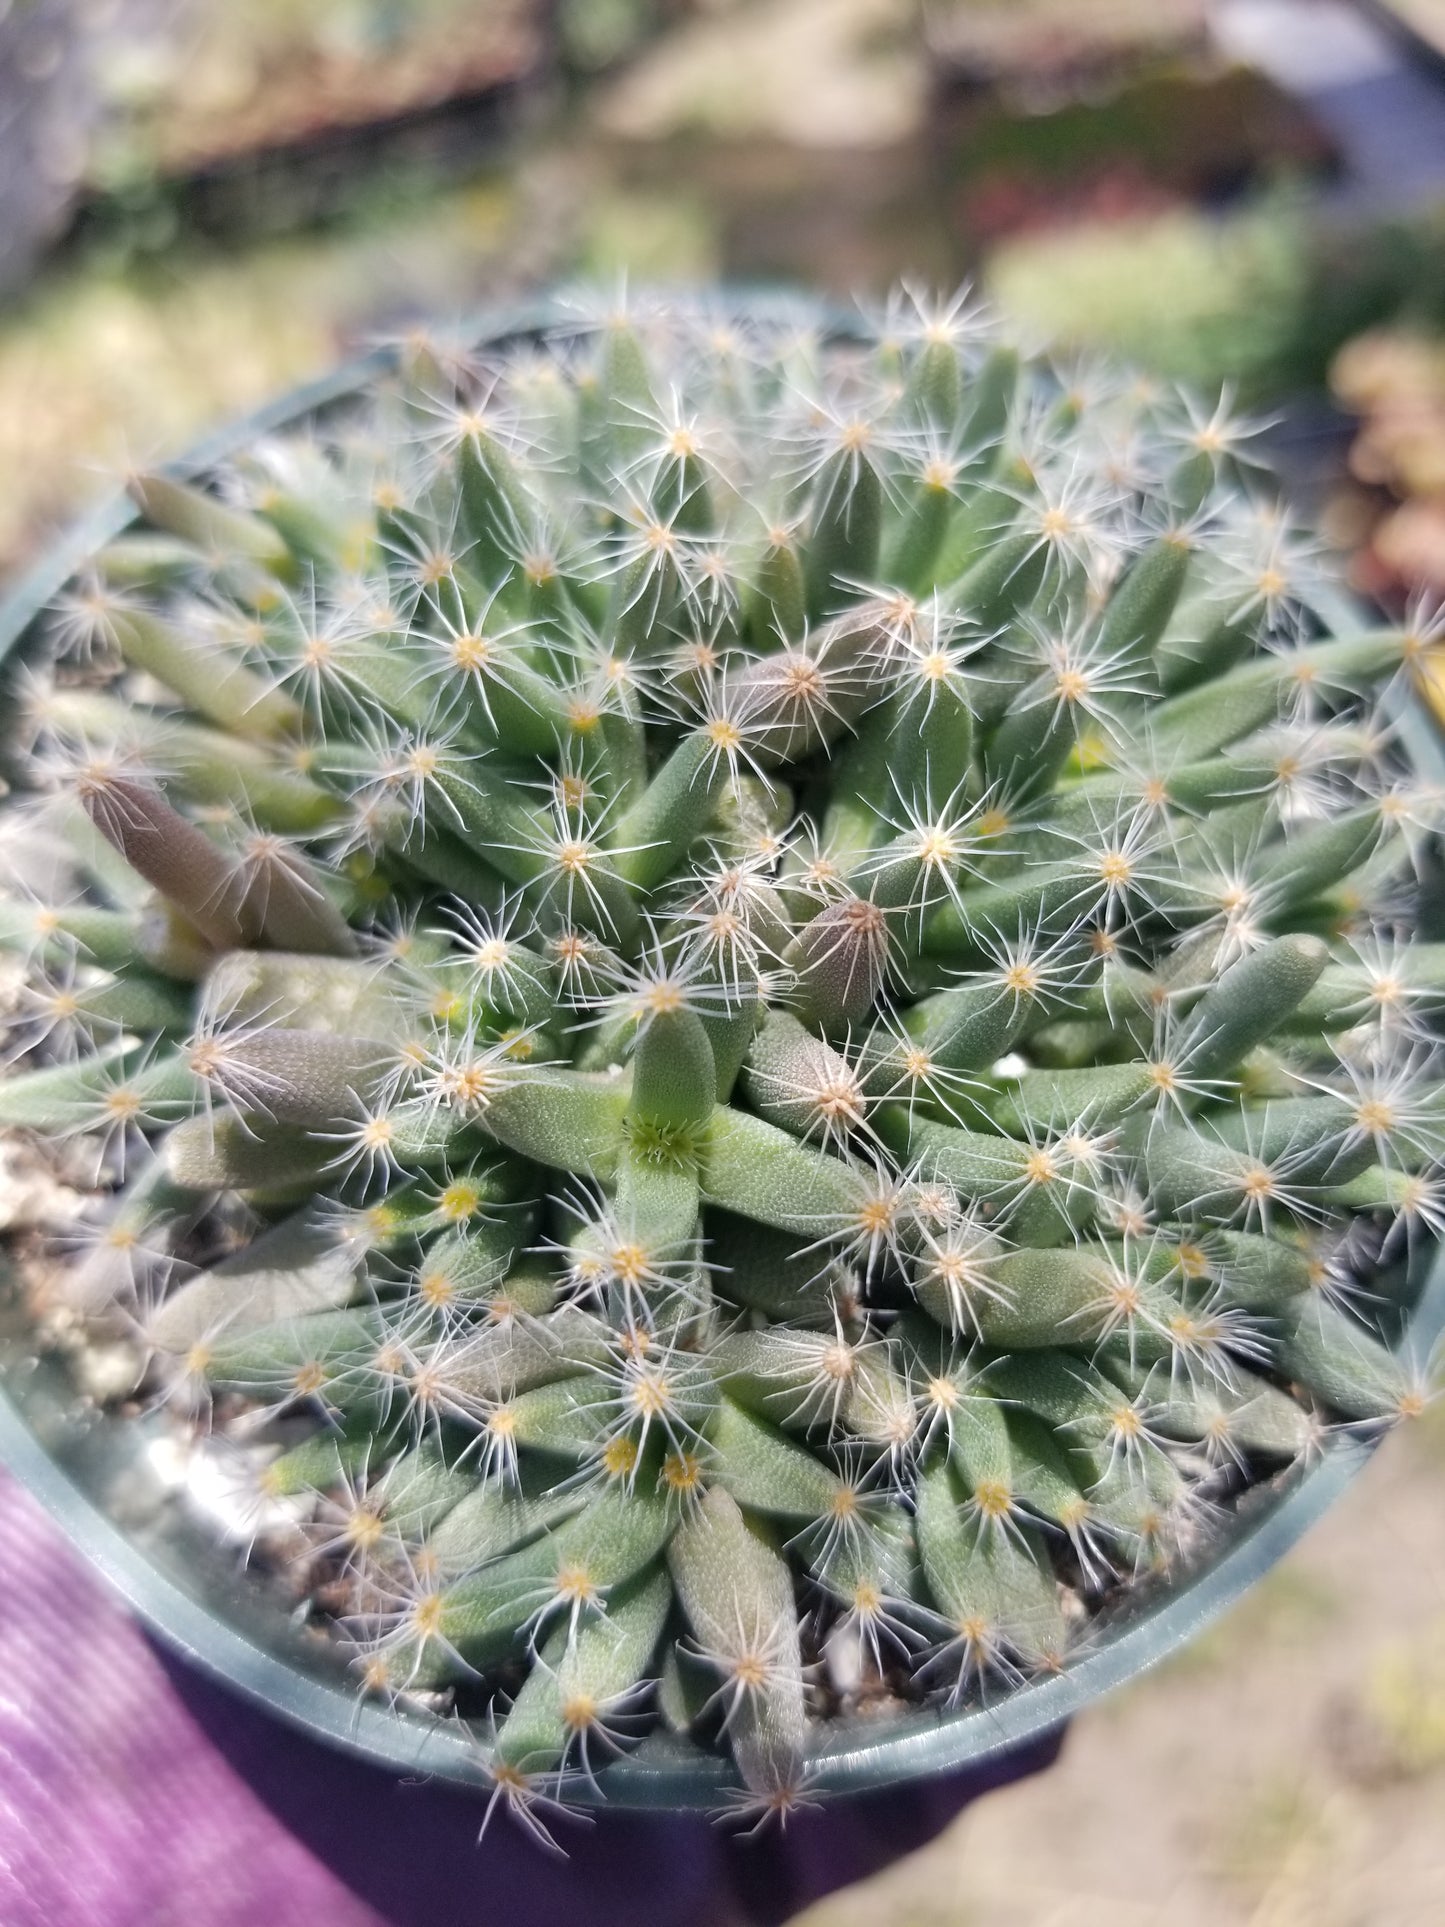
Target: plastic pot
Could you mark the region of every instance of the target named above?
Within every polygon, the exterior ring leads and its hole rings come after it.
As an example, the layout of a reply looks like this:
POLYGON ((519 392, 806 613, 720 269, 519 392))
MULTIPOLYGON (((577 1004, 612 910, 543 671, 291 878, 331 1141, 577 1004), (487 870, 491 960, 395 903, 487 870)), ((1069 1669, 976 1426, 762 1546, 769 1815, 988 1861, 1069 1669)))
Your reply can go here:
MULTIPOLYGON (((481 1751, 456 1722, 359 1701, 338 1648, 286 1615, 263 1580, 182 1506, 151 1446, 165 1435, 164 1420, 117 1420, 80 1397, 58 1357, 35 1358, 19 1296, 0 1287, 0 1456, 149 1626, 189 1659, 285 1721, 384 1768, 482 1788, 488 1783, 481 1751)), ((911 1711, 894 1719, 832 1722, 815 1752, 819 1791, 864 1791, 998 1759, 1057 1727, 1093 1701, 1181 1647, 1235 1602, 1276 1563, 1361 1471, 1374 1449, 1366 1437, 1334 1434, 1315 1459, 1241 1495, 1209 1555, 1167 1586, 1143 1590, 1115 1613, 1100 1619, 1069 1665, 975 1706, 911 1711)), ((708 1809, 735 1783, 730 1762, 661 1732, 598 1775, 609 1809, 708 1809)), ((99 509, 51 552, 0 608, 0 658, 22 659, 35 617, 86 557, 136 518, 123 497, 99 509)), ((259 434, 325 414, 389 364, 381 350, 301 389, 200 446, 170 471, 194 477, 259 434)), ((1422 1356, 1445 1328, 1445 1251, 1421 1246, 1408 1267, 1377 1281, 1400 1345, 1422 1356)), ((1429 718, 1414 708, 1400 718, 1400 738, 1419 775, 1433 783, 1445 782, 1445 758, 1429 718)), ((546 325, 550 311, 536 306, 489 316, 471 331, 473 341, 495 344, 533 334, 546 325)), ((739 296, 739 309, 777 311, 777 296, 739 296)), ((847 321, 816 310, 819 320, 845 334, 847 321)))

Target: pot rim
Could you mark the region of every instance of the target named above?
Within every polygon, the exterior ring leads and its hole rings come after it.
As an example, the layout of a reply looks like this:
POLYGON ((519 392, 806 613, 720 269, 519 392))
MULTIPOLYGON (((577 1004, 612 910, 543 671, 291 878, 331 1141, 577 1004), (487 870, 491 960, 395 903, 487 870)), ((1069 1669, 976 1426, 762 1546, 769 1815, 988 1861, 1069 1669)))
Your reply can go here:
MULTIPOLYGON (((109 1496, 97 1462, 132 1423, 65 1407, 57 1372, 34 1364, 17 1344, 0 1345, 0 1459, 147 1626, 206 1672, 311 1736, 391 1770, 488 1787, 485 1756, 462 1722, 359 1700, 334 1665, 308 1664, 302 1641, 263 1635, 260 1611, 225 1613, 219 1600, 203 1596, 185 1555, 187 1537, 197 1559, 216 1550, 193 1523, 176 1540, 177 1572, 166 1571, 146 1550, 152 1521, 138 1521, 109 1496)), ((859 1792, 988 1760, 1063 1722, 1102 1695, 1177 1651, 1242 1597, 1332 1505, 1372 1456, 1379 1436, 1334 1435, 1314 1460, 1246 1493, 1225 1542, 1190 1577, 1101 1622, 1060 1672, 1032 1677, 993 1704, 919 1709, 885 1720, 837 1719, 812 1754, 810 1785, 823 1792, 859 1792)), ((729 1761, 670 1734, 657 1733, 575 1790, 580 1803, 620 1809, 708 1809, 739 1784, 729 1761)), ((395 347, 360 355, 226 426, 162 468, 175 479, 194 479, 260 436, 344 402, 397 361, 395 347)), ((79 519, 0 602, 0 670, 17 656, 33 621, 88 557, 140 517, 123 493, 79 519)), ((1432 1250, 1399 1346, 1424 1357, 1445 1330, 1445 1247, 1432 1250)), ((561 318, 555 302, 535 300, 480 314, 457 334, 471 345, 495 345, 543 332, 561 318)), ((738 315, 810 316, 841 337, 853 331, 849 316, 824 302, 774 289, 723 291, 728 311, 738 315)), ((1445 752, 1420 704, 1411 702, 1398 717, 1399 734, 1413 766, 1445 782, 1445 752)), ((234 1593, 245 1592, 244 1569, 230 1581, 234 1593)))

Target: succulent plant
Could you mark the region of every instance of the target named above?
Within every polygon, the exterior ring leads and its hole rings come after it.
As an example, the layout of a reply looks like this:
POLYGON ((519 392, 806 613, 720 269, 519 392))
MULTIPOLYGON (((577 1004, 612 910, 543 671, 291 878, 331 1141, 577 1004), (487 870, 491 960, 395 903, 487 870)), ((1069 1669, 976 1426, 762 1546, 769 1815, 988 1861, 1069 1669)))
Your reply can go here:
POLYGON ((1445 999, 1445 944, 1415 940, 1417 884, 1436 810, 1400 755, 1394 719, 1430 630, 1356 625, 1311 544, 1251 482, 1243 423, 1095 369, 1073 380, 1019 352, 967 303, 898 298, 877 326, 820 331, 795 314, 641 303, 477 350, 414 343, 345 406, 255 444, 200 483, 151 474, 132 484, 142 524, 100 551, 56 602, 20 700, 0 939, 21 963, 0 1124, 39 1136, 83 1207, 31 1269, 46 1320, 120 1345, 122 1396, 226 1447, 247 1471, 259 1550, 304 1547, 291 1577, 373 1694, 456 1710, 476 1724, 498 1792, 522 1814, 655 1721, 731 1750, 750 1809, 783 1815, 805 1795, 813 1725, 865 1703, 957 1702, 1067 1664, 1101 1614, 1175 1575, 1227 1528, 1235 1495, 1314 1451, 1331 1425, 1385 1425, 1421 1402, 1374 1291, 1395 1253, 1441 1230, 1444 1103, 1431 1024, 1445 999))

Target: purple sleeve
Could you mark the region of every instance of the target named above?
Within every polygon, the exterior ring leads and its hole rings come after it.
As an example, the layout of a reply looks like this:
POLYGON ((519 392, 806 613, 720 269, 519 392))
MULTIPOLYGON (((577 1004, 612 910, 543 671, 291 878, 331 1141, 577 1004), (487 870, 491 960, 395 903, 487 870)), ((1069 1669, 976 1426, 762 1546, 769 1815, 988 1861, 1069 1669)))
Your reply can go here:
POLYGON ((477 1846, 482 1801, 455 1787, 398 1779, 292 1731, 151 1643, 102 1589, 25 1495, 0 1474, 0 1920, 8 1927, 153 1927, 159 1920, 219 1927, 480 1927, 552 1927, 563 1918, 595 1927, 708 1927, 740 1919, 770 1924, 925 1843, 979 1794, 1050 1764, 1060 1744, 1057 1733, 987 1766, 846 1800, 795 1817, 785 1833, 744 1840, 696 1817, 612 1813, 559 1830, 569 1858, 553 1860, 500 1818, 477 1846))

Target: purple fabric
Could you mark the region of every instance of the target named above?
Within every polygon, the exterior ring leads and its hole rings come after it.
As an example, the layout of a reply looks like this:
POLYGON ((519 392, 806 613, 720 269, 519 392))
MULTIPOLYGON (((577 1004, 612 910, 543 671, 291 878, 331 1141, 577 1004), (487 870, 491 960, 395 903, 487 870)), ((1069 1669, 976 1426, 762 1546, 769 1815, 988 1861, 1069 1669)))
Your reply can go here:
POLYGON ((26 1494, 0 1472, 0 1921, 7 1927, 363 1927, 378 1927, 379 1917, 280 1824, 211 1740, 172 1686, 165 1667, 131 1620, 88 1571, 26 1494))
POLYGON ((978 1794, 1050 1764, 1060 1745, 1057 1733, 990 1765, 799 1814, 784 1835, 743 1841, 700 1818, 615 1813, 557 1830, 571 1857, 557 1862, 499 1817, 478 1848, 481 1801, 458 1788, 398 1779, 294 1732, 151 1643, 96 1582, 28 1498, 0 1473, 0 1922, 5 1927, 384 1927, 634 1927, 718 1927, 744 1919, 770 1927, 803 1906, 926 1842, 978 1794))

